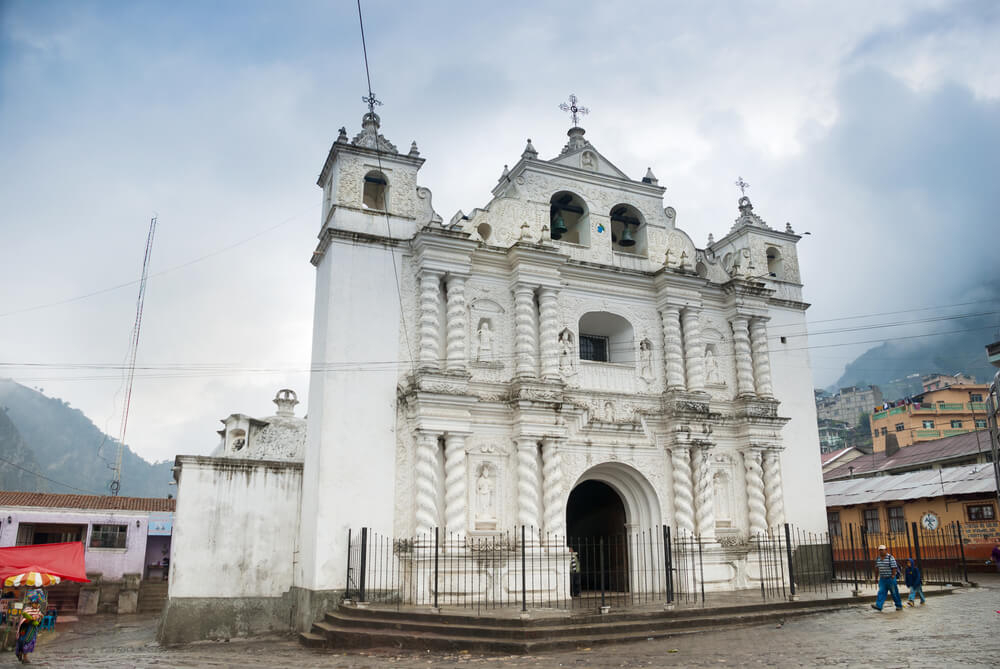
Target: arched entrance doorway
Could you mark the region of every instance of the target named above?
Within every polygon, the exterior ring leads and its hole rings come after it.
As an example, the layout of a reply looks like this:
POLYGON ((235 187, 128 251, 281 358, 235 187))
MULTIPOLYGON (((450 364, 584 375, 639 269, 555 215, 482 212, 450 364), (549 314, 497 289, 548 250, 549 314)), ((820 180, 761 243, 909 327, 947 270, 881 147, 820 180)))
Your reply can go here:
POLYGON ((577 553, 581 569, 581 583, 583 591, 598 591, 602 589, 623 592, 628 590, 628 554, 626 536, 626 514, 624 502, 614 489, 603 481, 589 480, 582 482, 573 489, 567 503, 567 536, 569 544, 577 553))

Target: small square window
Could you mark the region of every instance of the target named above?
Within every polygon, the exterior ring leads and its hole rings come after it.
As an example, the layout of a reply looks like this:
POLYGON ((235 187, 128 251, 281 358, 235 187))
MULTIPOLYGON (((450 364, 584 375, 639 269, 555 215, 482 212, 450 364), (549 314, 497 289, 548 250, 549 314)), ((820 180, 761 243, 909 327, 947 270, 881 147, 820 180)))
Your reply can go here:
POLYGON ((903 507, 888 507, 887 512, 889 523, 889 531, 893 533, 905 533, 905 519, 903 511, 903 507))
POLYGON ((951 420, 949 425, 953 428, 961 428, 962 426, 962 421, 960 420, 951 420))
POLYGON ((895 430, 896 432, 900 432, 904 431, 904 424, 902 423, 899 423, 895 424, 895 430))
POLYGON ((922 427, 925 429, 933 429, 935 425, 933 420, 923 420, 922 423, 922 427))
POLYGON ((981 394, 974 393, 970 393, 970 402, 982 402, 983 398, 981 394))
POLYGON ((580 334, 580 358, 584 360, 600 362, 609 362, 608 337, 591 335, 580 334))
POLYGON ((876 507, 871 509, 865 509, 863 513, 864 529, 869 534, 876 534, 880 532, 880 523, 878 510, 876 507))
POLYGON ((979 505, 968 505, 966 508, 967 516, 968 520, 972 521, 995 520, 995 510, 992 504, 981 504, 979 505))
POLYGON ((842 529, 839 514, 839 512, 828 512, 828 527, 830 536, 842 536, 842 529))
POLYGON ((987 423, 986 419, 975 419, 974 423, 976 428, 979 429, 984 429, 987 427, 987 423))
POLYGON ((781 336, 780 339, 780 343, 784 344, 787 343, 787 337, 785 336, 781 336))
POLYGON ((880 431, 881 435, 884 436, 887 434, 887 429, 886 427, 882 427, 880 431))
POLYGON ((90 543, 90 548, 126 548, 127 529, 127 525, 111 525, 107 524, 99 525, 95 524, 92 529, 90 543))

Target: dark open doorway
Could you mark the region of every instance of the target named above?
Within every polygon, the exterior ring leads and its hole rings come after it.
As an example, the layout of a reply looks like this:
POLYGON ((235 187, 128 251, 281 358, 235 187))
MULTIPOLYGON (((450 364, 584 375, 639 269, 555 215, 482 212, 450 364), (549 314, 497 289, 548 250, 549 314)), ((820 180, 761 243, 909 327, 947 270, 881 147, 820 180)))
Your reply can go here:
POLYGON ((628 554, 625 525, 626 515, 623 501, 615 490, 603 482, 591 480, 582 482, 573 489, 567 503, 567 542, 578 554, 582 576, 582 586, 585 591, 600 591, 603 586, 607 591, 628 592, 628 554), (603 555, 603 575, 601 568, 603 555))

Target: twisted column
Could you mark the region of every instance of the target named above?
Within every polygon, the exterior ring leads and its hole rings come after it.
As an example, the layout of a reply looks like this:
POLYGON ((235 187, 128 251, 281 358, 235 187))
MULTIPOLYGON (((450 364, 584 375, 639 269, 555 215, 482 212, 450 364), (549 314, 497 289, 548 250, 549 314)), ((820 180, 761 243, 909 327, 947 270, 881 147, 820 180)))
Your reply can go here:
POLYGON ((439 368, 440 364, 440 334, 439 329, 440 297, 440 272, 425 270, 420 273, 420 316, 419 320, 420 334, 420 348, 419 355, 421 367, 439 368))
POLYGON ((447 305, 446 369, 450 372, 464 372, 466 368, 466 339, 468 330, 465 291, 466 277, 452 275, 448 277, 447 305))
POLYGON ((769 351, 766 330, 766 321, 762 318, 752 318, 749 324, 752 352, 753 370, 757 392, 760 396, 769 398, 773 396, 772 390, 771 373, 769 358, 769 351))
POLYGON ((464 536, 467 528, 467 485, 465 445, 466 441, 465 435, 457 434, 447 434, 445 442, 445 516, 446 532, 458 537, 464 536))
POLYGON ((558 340, 558 305, 557 292, 554 288, 542 287, 539 292, 541 375, 544 381, 556 381, 560 380, 559 367, 560 348, 558 340))
POLYGON ((735 357, 737 376, 738 396, 745 396, 755 394, 753 367, 751 357, 751 346, 749 336, 747 318, 739 317, 732 320, 731 324, 733 329, 735 357))
POLYGON ((684 380, 683 353, 680 324, 679 307, 667 307, 661 313, 664 334, 665 348, 664 346, 667 383, 668 390, 683 390, 685 386, 684 380))
POLYGON ((744 460, 746 476, 746 483, 748 510, 748 528, 751 536, 766 532, 767 528, 763 478, 761 462, 761 454, 759 450, 752 448, 744 452, 744 460))
POLYGON ((772 528, 782 525, 785 521, 783 498, 783 490, 780 466, 780 455, 778 451, 770 450, 763 454, 763 478, 767 525, 772 528))
POLYGON ((431 533, 439 523, 438 494, 438 438, 436 434, 425 432, 419 432, 417 437, 415 477, 416 481, 415 509, 416 531, 418 535, 431 533))
POLYGON ((516 360, 515 371, 518 376, 534 377, 536 375, 535 368, 536 346, 534 293, 532 287, 519 283, 514 290, 515 304, 515 350, 516 360))
POLYGON ((692 452, 695 463, 695 477, 696 529, 698 534, 704 539, 714 539, 715 533, 714 494, 714 482, 712 476, 710 464, 710 452, 708 448, 699 448, 692 452))
POLYGON ((530 529, 540 527, 539 508, 537 454, 537 444, 532 438, 523 438, 518 440, 517 449, 518 509, 518 524, 526 526, 530 529))
POLYGON ((691 457, 690 447, 679 445, 670 448, 673 477, 674 513, 675 521, 678 531, 684 531, 688 533, 693 533, 695 528, 694 522, 692 480, 691 457))
POLYGON ((701 335, 698 312, 691 308, 687 308, 682 311, 683 342, 686 365, 687 381, 687 390, 692 391, 703 391, 705 384, 704 355, 704 346, 701 335))
POLYGON ((562 462, 557 443, 547 438, 543 443, 542 454, 543 496, 544 510, 544 528, 547 533, 565 539, 565 510, 562 503, 563 495, 562 462))

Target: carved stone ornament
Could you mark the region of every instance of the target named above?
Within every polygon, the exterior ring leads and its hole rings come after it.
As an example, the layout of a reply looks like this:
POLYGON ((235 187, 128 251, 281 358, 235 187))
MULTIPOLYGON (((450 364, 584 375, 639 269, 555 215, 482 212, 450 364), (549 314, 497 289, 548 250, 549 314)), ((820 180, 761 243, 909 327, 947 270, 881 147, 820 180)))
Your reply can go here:
POLYGON ((355 136, 351 143, 356 146, 371 149, 377 149, 387 153, 398 154, 397 147, 390 142, 382 135, 377 132, 380 126, 380 117, 373 112, 369 112, 363 117, 362 128, 361 132, 355 136))
POLYGON ((719 533, 717 540, 720 545, 726 548, 749 549, 750 545, 749 539, 745 535, 739 534, 725 534, 719 533))

